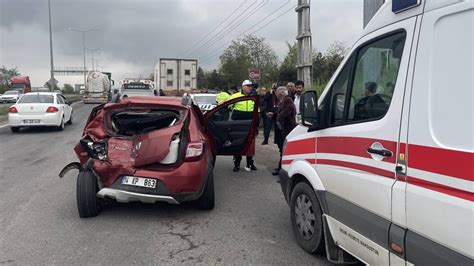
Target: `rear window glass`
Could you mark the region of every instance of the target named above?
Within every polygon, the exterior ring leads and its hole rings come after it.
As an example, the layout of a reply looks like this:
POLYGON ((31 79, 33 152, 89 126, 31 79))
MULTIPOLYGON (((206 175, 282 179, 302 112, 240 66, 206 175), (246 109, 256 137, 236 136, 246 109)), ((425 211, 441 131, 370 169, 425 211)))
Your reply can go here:
POLYGON ((174 110, 152 109, 136 109, 132 110, 125 110, 116 112, 111 115, 111 125, 113 130, 120 135, 129 136, 137 135, 148 132, 170 127, 180 122, 181 118, 180 112, 174 110))
POLYGON ((35 94, 37 95, 25 95, 22 97, 21 98, 18 103, 53 103, 54 101, 54 96, 50 95, 41 95, 35 94))

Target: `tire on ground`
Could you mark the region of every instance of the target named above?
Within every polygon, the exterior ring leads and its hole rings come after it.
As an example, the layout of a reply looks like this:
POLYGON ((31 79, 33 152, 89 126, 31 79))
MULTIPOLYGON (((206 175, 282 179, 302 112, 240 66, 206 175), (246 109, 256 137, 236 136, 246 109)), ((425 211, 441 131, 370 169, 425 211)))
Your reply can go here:
POLYGON ((198 207, 201 209, 206 210, 210 210, 214 208, 215 202, 214 186, 213 175, 213 171, 211 171, 208 177, 202 194, 198 200, 197 201, 198 207))
POLYGON ((20 131, 20 127, 11 127, 11 129, 10 127, 11 131, 15 133, 20 131))
POLYGON ((299 246, 309 253, 322 254, 325 252, 324 236, 323 231, 323 224, 321 207, 312 187, 305 182, 301 182, 296 185, 292 191, 290 200, 291 218, 292 228, 297 242, 299 246), (298 227, 297 222, 295 211, 298 198, 301 195, 305 195, 301 197, 308 199, 311 202, 310 213, 314 214, 314 222, 309 222, 313 225, 314 231, 310 236, 305 238, 298 227))
POLYGON ((100 204, 96 195, 98 191, 97 179, 91 171, 80 171, 77 180, 76 192, 77 204, 79 215, 81 218, 96 217, 100 211, 100 204))

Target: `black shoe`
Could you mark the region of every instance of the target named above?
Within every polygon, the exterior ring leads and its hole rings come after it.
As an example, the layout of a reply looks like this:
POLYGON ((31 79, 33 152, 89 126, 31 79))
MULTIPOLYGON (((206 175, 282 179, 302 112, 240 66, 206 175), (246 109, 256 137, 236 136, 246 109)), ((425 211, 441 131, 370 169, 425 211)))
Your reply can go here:
POLYGON ((268 141, 264 141, 260 144, 263 145, 267 145, 268 143, 268 141))
POLYGON ((238 172, 240 169, 240 167, 238 166, 234 166, 233 170, 234 172, 238 172))
POLYGON ((280 171, 279 169, 275 169, 274 173, 273 171, 272 174, 272 175, 277 176, 279 175, 280 171))
POLYGON ((255 171, 258 169, 252 164, 250 167, 251 170, 255 171))

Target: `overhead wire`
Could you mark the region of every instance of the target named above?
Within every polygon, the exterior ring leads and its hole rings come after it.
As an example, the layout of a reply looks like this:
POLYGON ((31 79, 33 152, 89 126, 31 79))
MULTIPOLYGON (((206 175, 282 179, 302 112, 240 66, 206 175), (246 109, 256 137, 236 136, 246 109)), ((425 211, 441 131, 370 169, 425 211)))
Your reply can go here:
POLYGON ((231 18, 233 14, 235 14, 245 3, 249 1, 250 0, 244 0, 241 4, 225 17, 225 19, 223 20, 209 31, 206 35, 204 35, 201 39, 194 43, 185 50, 182 54, 186 54, 194 47, 200 43, 204 40, 214 31, 227 21, 227 20, 231 18))
MULTIPOLYGON (((262 19, 257 22, 239 34, 235 36, 241 36, 245 34, 251 29, 255 27, 257 25, 261 23, 276 13, 293 0, 288 0, 287 2, 281 5, 269 14, 262 19)), ((224 46, 228 45, 233 39, 231 41, 226 43, 218 48, 217 50, 221 49, 224 46)), ((213 55, 217 52, 212 52, 207 55, 211 54, 213 55)), ((256 32, 255 30, 253 33, 256 32)), ((207 56, 204 57, 207 58, 207 56)), ((273 19, 272 21, 274 21, 273 19)))
MULTIPOLYGON (((224 48, 231 43, 234 39, 230 41, 225 43, 217 48, 216 51, 201 59, 200 58, 200 62, 206 62, 210 59, 219 54, 223 52, 222 48, 224 48)), ((269 25, 276 20, 281 17, 295 8, 296 8, 297 5, 295 5, 290 8, 286 10, 282 13, 280 14, 276 17, 269 21, 265 24, 260 27, 256 30, 251 32, 251 34, 253 34, 261 30, 269 25)), ((246 33, 248 32, 246 31, 245 31, 236 36, 241 36, 246 33)), ((246 30, 253 28, 251 27, 246 30)), ((266 19, 268 17, 267 15, 266 19)))
POLYGON ((215 45, 215 43, 219 41, 218 40, 223 38, 229 34, 242 25, 241 21, 245 21, 248 18, 253 15, 269 2, 269 0, 265 0, 255 7, 255 9, 251 12, 249 12, 241 18, 238 19, 240 20, 235 20, 229 27, 213 37, 213 38, 209 39, 206 43, 197 49, 193 54, 197 53, 200 50, 205 51, 211 47, 215 45), (203 48, 204 50, 200 49, 203 48))

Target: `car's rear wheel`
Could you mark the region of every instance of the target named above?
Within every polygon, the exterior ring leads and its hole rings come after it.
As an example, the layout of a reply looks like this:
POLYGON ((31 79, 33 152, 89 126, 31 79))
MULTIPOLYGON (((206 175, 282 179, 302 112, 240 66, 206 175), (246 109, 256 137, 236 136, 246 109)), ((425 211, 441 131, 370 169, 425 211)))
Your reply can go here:
POLYGON ((210 210, 214 208, 215 202, 214 186, 213 177, 213 172, 211 171, 207 179, 203 192, 201 196, 197 201, 197 203, 200 209, 206 210, 210 210))
POLYGON ((67 123, 69 125, 71 125, 73 122, 73 112, 71 112, 70 117, 70 118, 67 123))
POLYGON ((319 202, 311 186, 304 182, 300 182, 295 186, 291 194, 290 206, 291 212, 291 219, 293 231, 298 244, 307 252, 320 254, 324 252, 324 241, 322 219, 322 213, 319 202))
POLYGON ((91 171, 80 171, 77 179, 76 194, 77 204, 79 215, 82 218, 94 217, 97 216, 101 208, 100 203, 96 195, 98 191, 97 179, 91 171))
POLYGON ((15 133, 19 132, 20 131, 20 127, 10 127, 11 131, 15 133))
POLYGON ((63 116, 61 119, 60 125, 56 128, 58 131, 63 131, 65 127, 64 118, 63 116))

